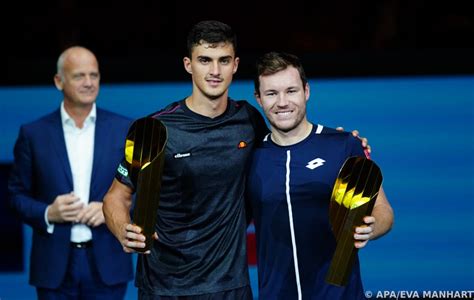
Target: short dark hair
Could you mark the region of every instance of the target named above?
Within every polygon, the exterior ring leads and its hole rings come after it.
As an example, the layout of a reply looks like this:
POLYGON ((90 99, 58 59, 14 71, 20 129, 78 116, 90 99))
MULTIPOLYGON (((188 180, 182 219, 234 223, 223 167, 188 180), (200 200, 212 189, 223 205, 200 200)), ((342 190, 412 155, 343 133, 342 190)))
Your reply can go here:
POLYGON ((187 39, 187 49, 189 57, 193 56, 192 55, 192 51, 195 46, 200 45, 204 42, 208 43, 215 44, 223 42, 230 43, 233 47, 235 54, 237 51, 237 43, 236 36, 231 27, 224 23, 214 20, 205 20, 207 21, 202 21, 194 25, 188 34, 187 39))
POLYGON ((255 94, 260 95, 259 89, 260 85, 259 77, 262 76, 271 75, 286 69, 290 66, 292 66, 298 70, 300 77, 304 87, 308 81, 307 80, 304 69, 300 60, 296 55, 291 54, 283 52, 269 52, 257 59, 256 66, 256 75, 254 79, 255 94))

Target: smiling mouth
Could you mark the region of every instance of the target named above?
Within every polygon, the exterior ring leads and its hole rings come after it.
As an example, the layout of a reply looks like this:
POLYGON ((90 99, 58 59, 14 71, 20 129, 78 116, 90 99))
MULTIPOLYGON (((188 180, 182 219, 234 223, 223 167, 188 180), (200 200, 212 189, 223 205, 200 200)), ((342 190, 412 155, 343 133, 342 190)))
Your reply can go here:
POLYGON ((293 110, 288 110, 290 111, 278 111, 274 114, 281 116, 286 116, 291 114, 292 112, 293 114, 293 110))

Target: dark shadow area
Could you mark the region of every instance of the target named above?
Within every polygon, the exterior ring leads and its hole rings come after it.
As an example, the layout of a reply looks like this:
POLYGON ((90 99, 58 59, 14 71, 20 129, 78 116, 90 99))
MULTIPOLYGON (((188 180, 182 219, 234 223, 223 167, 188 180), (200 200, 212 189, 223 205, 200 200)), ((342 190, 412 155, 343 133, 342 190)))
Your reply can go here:
POLYGON ((283 6, 270 1, 244 2, 216 2, 190 1, 185 3, 169 1, 136 1, 132 3, 119 0, 110 5, 100 2, 69 0, 45 2, 33 2, 26 5, 21 2, 10 3, 11 8, 3 22, 7 69, 0 77, 0 85, 50 84, 55 71, 56 59, 60 52, 69 46, 79 44, 88 47, 98 55, 104 82, 143 82, 189 80, 182 66, 187 32, 194 23, 207 19, 216 19, 230 24, 238 34, 241 63, 236 79, 250 79, 253 73, 253 64, 256 57, 269 50, 280 50, 292 52, 302 57, 310 77, 328 77, 441 74, 474 74, 472 55, 474 48, 474 10, 472 1, 458 1, 440 2, 424 0, 405 1, 397 0, 384 0, 292 1, 283 6))
POLYGON ((22 224, 19 219, 8 206, 7 199, 8 195, 7 190, 7 184, 8 178, 11 168, 11 164, 0 164, 0 236, 2 236, 2 247, 0 247, 0 272, 21 272, 24 270, 23 251, 23 231, 22 224))

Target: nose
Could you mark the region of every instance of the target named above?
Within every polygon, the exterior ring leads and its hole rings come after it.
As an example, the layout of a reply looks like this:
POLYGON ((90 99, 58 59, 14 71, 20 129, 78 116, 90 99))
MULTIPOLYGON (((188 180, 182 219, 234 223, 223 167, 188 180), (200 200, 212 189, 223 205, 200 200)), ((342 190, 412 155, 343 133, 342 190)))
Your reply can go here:
POLYGON ((91 86, 93 81, 92 80, 90 76, 85 76, 84 79, 84 85, 87 86, 91 86))
POLYGON ((211 75, 216 76, 220 75, 220 66, 218 61, 213 61, 210 65, 210 69, 209 71, 211 75))
POLYGON ((289 102, 285 94, 283 93, 279 93, 277 97, 277 101, 276 103, 278 107, 284 107, 288 106, 289 102))

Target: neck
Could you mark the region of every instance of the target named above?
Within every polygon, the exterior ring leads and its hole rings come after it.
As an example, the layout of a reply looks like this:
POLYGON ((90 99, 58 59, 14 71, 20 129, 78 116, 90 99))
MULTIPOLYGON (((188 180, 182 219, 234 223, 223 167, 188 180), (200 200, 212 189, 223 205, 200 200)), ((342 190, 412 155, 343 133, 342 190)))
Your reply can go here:
POLYGON ((272 141, 278 145, 283 146, 289 146, 300 142, 310 135, 314 126, 305 119, 298 127, 286 132, 276 129, 272 127, 271 137, 272 141))
POLYGON ((66 101, 64 101, 64 107, 66 111, 73 120, 74 120, 76 127, 81 128, 83 127, 84 123, 84 122, 86 118, 92 110, 93 104, 83 105, 84 106, 78 105, 72 105, 66 101))
POLYGON ((186 98, 185 102, 188 108, 192 111, 196 113, 210 118, 214 118, 224 113, 227 107, 228 100, 227 98, 227 94, 215 99, 210 99, 206 97, 202 96, 197 96, 193 94, 187 98, 186 98))

